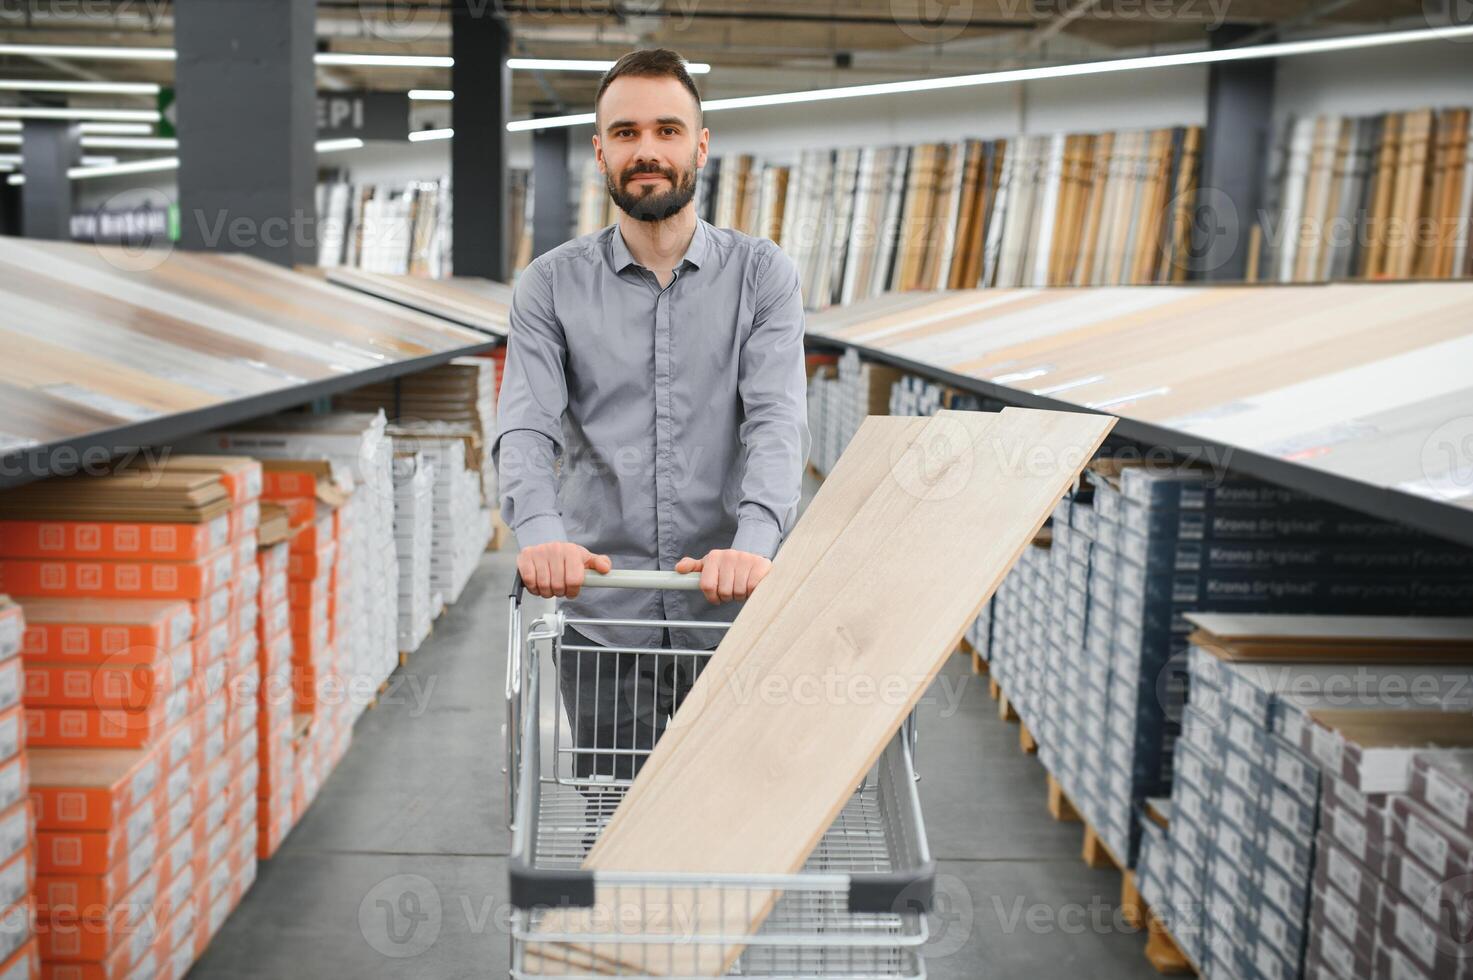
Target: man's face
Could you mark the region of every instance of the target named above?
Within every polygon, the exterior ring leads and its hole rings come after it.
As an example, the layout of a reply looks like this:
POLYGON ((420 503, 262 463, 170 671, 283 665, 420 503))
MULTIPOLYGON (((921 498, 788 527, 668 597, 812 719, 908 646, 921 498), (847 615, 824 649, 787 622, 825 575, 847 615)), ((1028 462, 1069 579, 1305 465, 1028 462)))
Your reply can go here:
POLYGON ((672 217, 689 203, 695 193, 697 172, 707 162, 708 130, 696 128, 697 106, 689 91, 675 79, 623 76, 611 83, 604 93, 597 110, 598 131, 593 138, 596 157, 613 200, 624 211, 638 220, 657 221, 672 217))

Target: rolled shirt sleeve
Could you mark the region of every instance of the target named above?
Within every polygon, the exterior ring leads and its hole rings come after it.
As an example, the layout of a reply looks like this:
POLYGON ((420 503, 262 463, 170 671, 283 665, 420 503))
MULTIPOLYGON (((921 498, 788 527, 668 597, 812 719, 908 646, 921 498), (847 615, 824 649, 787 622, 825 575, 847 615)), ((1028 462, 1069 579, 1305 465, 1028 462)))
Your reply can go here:
POLYGON ((740 439, 745 457, 733 548, 772 558, 796 521, 804 466, 812 442, 807 423, 806 378, 804 350, 804 316, 799 273, 791 258, 774 245, 758 274, 752 328, 740 351, 738 387, 743 409, 740 439))
POLYGON ((568 539, 557 499, 557 461, 563 450, 562 416, 569 403, 565 370, 566 342, 555 313, 552 288, 545 268, 535 261, 523 271, 514 290, 510 311, 506 361, 497 409, 497 437, 491 449, 501 488, 501 516, 522 547, 568 539))

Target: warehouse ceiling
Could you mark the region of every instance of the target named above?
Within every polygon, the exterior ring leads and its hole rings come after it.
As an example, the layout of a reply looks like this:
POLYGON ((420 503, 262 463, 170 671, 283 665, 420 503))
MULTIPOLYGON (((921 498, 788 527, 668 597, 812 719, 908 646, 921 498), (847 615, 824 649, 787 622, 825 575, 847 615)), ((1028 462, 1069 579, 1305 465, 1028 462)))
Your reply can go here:
MULTIPOLYGON (((458 3, 483 16, 502 10, 514 29, 514 55, 611 60, 635 47, 666 46, 713 69, 698 81, 705 97, 717 98, 1076 61, 1144 52, 1201 48, 1207 31, 1220 24, 1246 25, 1258 41, 1276 31, 1360 31, 1433 24, 1440 6, 1456 0, 844 0, 462 0, 458 3)), ((172 47, 173 3, 168 0, 29 0, 0 4, 0 43, 172 47)), ((318 50, 391 54, 449 55, 450 0, 318 0, 318 50)), ((172 82, 171 63, 58 59, 0 55, 0 78, 172 82)), ((535 107, 579 112, 589 108, 599 79, 597 73, 555 71, 514 72, 513 117, 527 117, 535 107)), ((448 69, 319 68, 319 88, 397 90, 449 87, 448 69)), ((151 103, 153 97, 70 97, 71 105, 151 103)), ((17 104, 54 104, 57 97, 21 95, 5 100, 17 104)))

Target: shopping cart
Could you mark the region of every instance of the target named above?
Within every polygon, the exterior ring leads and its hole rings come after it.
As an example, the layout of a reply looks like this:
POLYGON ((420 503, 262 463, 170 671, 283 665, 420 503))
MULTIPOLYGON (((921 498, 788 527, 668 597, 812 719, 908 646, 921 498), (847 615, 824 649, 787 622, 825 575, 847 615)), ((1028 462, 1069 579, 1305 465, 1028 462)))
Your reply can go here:
MULTIPOLYGON (((511 592, 506 688, 507 716, 506 739, 507 813, 513 839, 508 863, 511 916, 510 977, 589 976, 672 977, 671 934, 573 932, 553 924, 571 920, 546 916, 550 908, 593 906, 596 884, 603 902, 611 894, 618 905, 675 907, 677 896, 720 894, 723 908, 736 901, 759 908, 776 892, 781 894, 757 933, 733 935, 711 930, 682 935, 683 962, 723 963, 727 950, 745 947, 727 975, 776 978, 923 978, 926 972, 921 954, 934 884, 934 867, 926 840, 913 763, 914 717, 897 733, 824 836, 801 872, 787 875, 688 874, 588 871, 580 868, 590 842, 604 829, 632 780, 601 776, 576 777, 575 759, 586 753, 608 756, 649 755, 649 749, 578 745, 567 722, 557 667, 564 655, 710 658, 711 651, 659 647, 563 645, 565 627, 598 626, 724 631, 730 624, 687 621, 573 618, 557 610, 522 628, 522 579, 518 574, 511 592), (538 952, 555 948, 603 952, 598 968, 539 957, 538 952), (545 696, 541 684, 545 667, 552 667, 553 691, 545 696), (544 751, 543 739, 550 735, 552 751, 544 751)), ((617 571, 588 575, 584 588, 698 589, 699 576, 653 571, 617 571)))

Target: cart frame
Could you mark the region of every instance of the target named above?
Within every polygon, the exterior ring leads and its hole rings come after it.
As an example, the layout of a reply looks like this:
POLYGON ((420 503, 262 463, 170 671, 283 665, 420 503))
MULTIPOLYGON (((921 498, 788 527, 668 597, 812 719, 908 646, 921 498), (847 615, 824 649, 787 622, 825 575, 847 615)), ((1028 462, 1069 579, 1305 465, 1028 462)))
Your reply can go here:
MULTIPOLYGON (((935 867, 927 843, 913 765, 915 714, 891 740, 801 871, 794 874, 695 874, 591 871, 580 868, 584 851, 606 824, 632 780, 608 777, 576 778, 570 761, 581 752, 607 756, 648 755, 650 749, 576 746, 557 675, 566 626, 595 626, 726 631, 730 624, 693 621, 571 618, 557 609, 524 629, 522 611, 524 584, 519 573, 510 592, 506 682, 505 766, 508 826, 512 832, 509 874, 512 979, 609 975, 673 979, 673 962, 662 962, 673 943, 688 944, 698 964, 737 945, 745 950, 727 975, 770 977, 921 980, 927 973, 919 950, 928 938, 926 918, 934 891, 935 867), (720 895, 722 923, 729 902, 746 901, 749 910, 777 892, 782 895, 755 934, 731 935, 700 931, 673 940, 669 932, 600 934, 551 931, 541 923, 548 908, 593 907, 595 888, 641 907, 675 902, 673 895, 720 895), (546 959, 530 972, 529 946, 548 950, 555 943, 578 949, 617 949, 617 965, 601 964, 608 974, 570 965, 563 974, 546 959), (552 665, 554 677, 553 719, 543 719, 542 664, 552 665), (544 728, 552 731, 551 751, 544 751, 544 728)), ((700 576, 648 571, 588 572, 584 587, 698 590, 700 576)), ((571 646, 580 655, 710 657, 713 651, 629 646, 571 646)))

